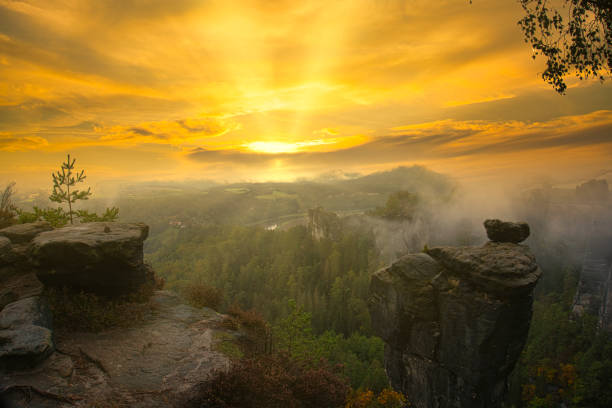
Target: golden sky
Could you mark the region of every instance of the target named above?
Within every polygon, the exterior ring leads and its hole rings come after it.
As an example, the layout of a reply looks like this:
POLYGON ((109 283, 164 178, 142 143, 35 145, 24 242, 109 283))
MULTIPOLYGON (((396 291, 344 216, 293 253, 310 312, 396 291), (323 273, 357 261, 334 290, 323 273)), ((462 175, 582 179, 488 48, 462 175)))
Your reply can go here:
POLYGON ((559 182, 580 181, 612 170, 612 95, 610 83, 569 81, 568 95, 559 96, 539 78, 544 61, 534 60, 517 24, 522 12, 519 2, 504 0, 445 0, 305 0, 146 0, 0 0, 0 182, 14 180, 25 186, 49 185, 50 174, 70 152, 95 183, 104 180, 202 179, 233 180, 286 180, 338 170, 368 172, 406 164, 421 164, 466 180, 543 177, 559 182))

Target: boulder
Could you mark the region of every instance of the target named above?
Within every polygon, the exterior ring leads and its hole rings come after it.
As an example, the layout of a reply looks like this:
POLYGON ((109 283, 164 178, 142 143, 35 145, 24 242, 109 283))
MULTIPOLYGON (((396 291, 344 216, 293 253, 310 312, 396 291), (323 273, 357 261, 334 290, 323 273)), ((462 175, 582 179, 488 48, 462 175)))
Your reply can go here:
POLYGON ((0 312, 0 329, 17 328, 26 325, 33 325, 52 329, 52 316, 47 302, 42 298, 38 296, 26 298, 10 303, 0 312))
POLYGON ((484 223, 488 238, 494 242, 501 242, 520 243, 529 237, 530 233, 530 229, 528 224, 524 222, 506 222, 496 219, 487 219, 484 223))
POLYGON ((99 222, 76 225, 41 233, 32 241, 30 252, 31 261, 35 265, 39 279, 46 285, 72 288, 109 296, 115 296, 131 292, 146 281, 147 271, 143 263, 143 243, 148 234, 148 227, 144 224, 114 223, 99 222))
POLYGON ((3 279, 0 289, 0 311, 8 304, 24 298, 41 295, 43 290, 43 286, 33 271, 25 274, 13 274, 9 277, 3 279))
POLYGON ((46 302, 41 298, 37 296, 19 300, 8 305, 0 312, 0 369, 22 369, 35 366, 49 356, 54 350, 52 331, 52 320, 51 313, 46 302))
POLYGON ((517 362, 527 337, 532 313, 532 290, 542 274, 527 246, 510 243, 490 242, 481 247, 433 248, 424 253, 407 255, 388 267, 378 271, 371 277, 370 292, 370 310, 374 332, 385 340, 385 366, 393 388, 407 395, 412 407, 425 408, 469 407, 480 408, 493 408, 501 406, 507 387, 507 378, 517 362))
POLYGON ((52 335, 52 331, 44 327, 33 325, 23 325, 14 329, 0 330, 0 369, 24 369, 33 367, 46 359, 54 350, 54 345, 52 335))
POLYGON ((6 237, 14 244, 21 244, 29 242, 40 233, 53 230, 53 228, 47 221, 40 221, 38 222, 13 225, 0 230, 0 236, 6 237))

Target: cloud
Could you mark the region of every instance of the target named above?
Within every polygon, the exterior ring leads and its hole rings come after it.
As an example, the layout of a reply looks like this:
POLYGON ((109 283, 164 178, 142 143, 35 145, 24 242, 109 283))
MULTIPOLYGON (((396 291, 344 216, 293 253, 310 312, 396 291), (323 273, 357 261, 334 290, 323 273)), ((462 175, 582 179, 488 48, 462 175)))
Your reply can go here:
POLYGON ((600 111, 585 115, 564 117, 545 122, 527 123, 516 121, 503 122, 481 121, 461 121, 447 120, 406 126, 395 128, 387 135, 357 146, 325 152, 309 152, 266 154, 253 153, 234 150, 217 150, 197 149, 187 152, 187 157, 195 161, 216 162, 231 162, 244 165, 269 163, 281 159, 286 165, 303 166, 321 165, 334 166, 345 166, 366 165, 455 158, 467 156, 486 156, 492 161, 496 155, 509 153, 532 152, 549 149, 570 149, 600 145, 612 150, 612 111, 600 111))
POLYGON ((150 143, 158 143, 175 145, 192 144, 199 140, 217 137, 236 129, 236 124, 226 120, 209 117, 208 118, 183 119, 171 121, 161 121, 141 123, 137 126, 120 126, 103 127, 96 130, 103 135, 98 140, 103 144, 107 143, 116 144, 126 144, 134 145, 150 143))
POLYGON ((28 150, 34 150, 43 147, 47 146, 49 144, 47 140, 41 137, 31 136, 17 136, 7 133, 0 133, 0 151, 8 152, 12 152, 28 150))

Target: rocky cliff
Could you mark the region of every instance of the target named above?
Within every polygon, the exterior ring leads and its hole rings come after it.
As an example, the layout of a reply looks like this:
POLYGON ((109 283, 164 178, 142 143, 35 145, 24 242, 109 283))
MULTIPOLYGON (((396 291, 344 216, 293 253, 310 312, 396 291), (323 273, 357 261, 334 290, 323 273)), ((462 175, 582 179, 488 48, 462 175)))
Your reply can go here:
POLYGON ((527 337, 532 311, 532 292, 541 274, 534 257, 527 246, 519 244, 529 235, 529 226, 523 223, 507 223, 496 220, 488 220, 484 223, 491 241, 480 247, 445 247, 431 248, 425 253, 406 255, 390 266, 375 273, 372 278, 370 309, 374 331, 385 340, 385 365, 393 387, 405 393, 414 407, 422 408, 469 407, 499 407, 507 389, 507 378, 518 359, 527 337))
POLYGON ((156 291, 148 301, 147 315, 130 326, 110 328, 99 333, 68 332, 54 329, 52 313, 45 297, 45 286, 68 288, 76 293, 83 291, 111 298, 125 295, 137 290, 153 278, 153 271, 143 261, 142 247, 148 232, 148 226, 141 224, 101 223, 84 224, 56 229, 43 222, 13 226, 0 231, 0 407, 82 407, 103 406, 170 407, 183 398, 187 398, 196 385, 219 369, 228 369, 229 360, 216 345, 237 335, 221 328, 219 324, 223 316, 209 309, 199 309, 184 305, 177 296, 167 291, 156 291))

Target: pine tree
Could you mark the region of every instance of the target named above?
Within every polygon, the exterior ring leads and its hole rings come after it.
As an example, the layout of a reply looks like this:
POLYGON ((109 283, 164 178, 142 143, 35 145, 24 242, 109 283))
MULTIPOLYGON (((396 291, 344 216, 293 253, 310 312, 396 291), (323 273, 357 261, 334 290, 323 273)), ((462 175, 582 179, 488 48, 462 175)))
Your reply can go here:
POLYGON ((76 184, 84 181, 86 177, 82 169, 80 173, 74 170, 74 167, 76 159, 71 159, 68 153, 66 162, 62 163, 61 170, 54 173, 52 173, 53 183, 53 193, 48 197, 51 201, 59 203, 68 203, 69 211, 70 223, 73 224, 73 214, 72 205, 78 200, 87 200, 92 193, 91 192, 90 188, 81 191, 76 189, 71 190, 76 184))

